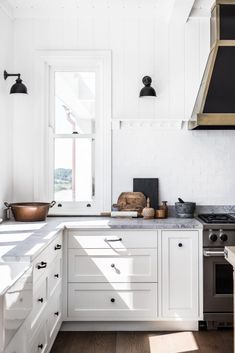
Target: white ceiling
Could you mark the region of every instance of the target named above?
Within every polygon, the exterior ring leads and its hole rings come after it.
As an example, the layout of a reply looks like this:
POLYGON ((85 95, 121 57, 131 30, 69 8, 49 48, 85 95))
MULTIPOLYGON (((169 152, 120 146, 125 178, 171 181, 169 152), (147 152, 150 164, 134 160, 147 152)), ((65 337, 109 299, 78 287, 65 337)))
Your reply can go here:
POLYGON ((26 9, 33 8, 37 9, 48 8, 52 8, 56 9, 61 8, 77 8, 87 6, 97 7, 102 6, 128 6, 126 7, 132 6, 136 6, 136 7, 144 5, 145 6, 151 6, 155 5, 160 8, 165 6, 164 2, 170 2, 173 0, 8 0, 8 1, 14 9, 26 9))
MULTIPOLYGON (((166 14, 174 5, 176 8, 179 2, 179 8, 185 1, 185 6, 187 6, 187 0, 0 0, 0 6, 5 3, 11 10, 13 17, 21 17, 25 16, 28 17, 32 15, 42 15, 45 10, 51 11, 49 13, 45 12, 45 15, 53 16, 64 11, 93 9, 95 10, 110 9, 120 9, 124 8, 148 10, 149 9, 154 9, 160 16, 166 16, 166 14)), ((191 14, 191 16, 209 16, 211 6, 214 0, 195 0, 191 14)))

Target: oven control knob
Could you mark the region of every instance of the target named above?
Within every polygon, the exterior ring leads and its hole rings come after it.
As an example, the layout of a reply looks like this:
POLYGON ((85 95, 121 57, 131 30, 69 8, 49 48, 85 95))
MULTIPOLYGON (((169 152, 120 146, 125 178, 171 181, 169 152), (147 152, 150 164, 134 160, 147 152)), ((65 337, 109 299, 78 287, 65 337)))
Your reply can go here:
POLYGON ((228 236, 224 233, 223 232, 220 236, 220 240, 224 242, 228 240, 228 236))
POLYGON ((211 233, 209 236, 209 239, 213 242, 215 242, 217 239, 217 235, 215 233, 211 233))

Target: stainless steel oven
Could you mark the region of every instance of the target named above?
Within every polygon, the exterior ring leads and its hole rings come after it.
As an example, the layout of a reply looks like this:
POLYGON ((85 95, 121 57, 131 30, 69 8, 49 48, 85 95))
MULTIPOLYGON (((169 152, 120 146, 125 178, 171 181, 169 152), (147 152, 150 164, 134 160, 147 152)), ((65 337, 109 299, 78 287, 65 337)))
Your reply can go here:
POLYGON ((233 326, 233 268, 225 259, 224 250, 225 246, 235 246, 235 214, 217 214, 211 213, 209 214, 202 214, 198 216, 201 221, 203 221, 203 293, 204 297, 203 304, 204 321, 199 324, 210 329, 215 329, 219 327, 229 327, 233 326))
POLYGON ((226 321, 228 327, 228 322, 233 321, 233 269, 231 265, 225 260, 224 255, 224 248, 203 248, 204 260, 204 319, 207 321, 217 321, 222 319, 226 321))

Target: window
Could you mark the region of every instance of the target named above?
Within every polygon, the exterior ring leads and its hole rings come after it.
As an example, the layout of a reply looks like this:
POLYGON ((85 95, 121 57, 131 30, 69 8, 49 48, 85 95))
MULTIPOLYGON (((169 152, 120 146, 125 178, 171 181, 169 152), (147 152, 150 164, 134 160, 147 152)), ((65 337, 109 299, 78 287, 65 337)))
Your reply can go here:
POLYGON ((95 168, 94 164, 95 156, 95 134, 96 112, 96 77, 95 72, 74 72, 56 71, 54 77, 54 93, 54 113, 55 125, 54 142, 54 200, 61 202, 65 201, 80 202, 82 201, 90 204, 95 196, 95 168))
POLYGON ((67 214, 76 215, 97 214, 105 210, 110 210, 111 204, 111 178, 110 113, 110 52, 76 52, 76 59, 74 55, 50 56, 44 59, 47 64, 44 72, 45 82, 49 85, 44 93, 44 102, 47 114, 45 126, 48 146, 44 150, 45 156, 44 175, 42 179, 38 178, 38 191, 44 190, 44 199, 54 199, 57 203, 50 212, 54 214, 67 214))

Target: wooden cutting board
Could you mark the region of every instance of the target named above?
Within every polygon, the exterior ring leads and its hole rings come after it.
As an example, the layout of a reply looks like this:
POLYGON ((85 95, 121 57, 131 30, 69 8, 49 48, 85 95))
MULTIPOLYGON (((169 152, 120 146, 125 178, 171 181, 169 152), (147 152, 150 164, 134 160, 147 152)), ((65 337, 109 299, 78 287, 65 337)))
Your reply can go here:
POLYGON ((120 195, 117 202, 118 208, 121 211, 137 211, 139 215, 141 214, 143 209, 146 205, 146 198, 142 192, 124 192, 120 194, 120 195))

